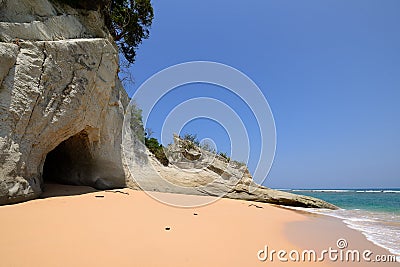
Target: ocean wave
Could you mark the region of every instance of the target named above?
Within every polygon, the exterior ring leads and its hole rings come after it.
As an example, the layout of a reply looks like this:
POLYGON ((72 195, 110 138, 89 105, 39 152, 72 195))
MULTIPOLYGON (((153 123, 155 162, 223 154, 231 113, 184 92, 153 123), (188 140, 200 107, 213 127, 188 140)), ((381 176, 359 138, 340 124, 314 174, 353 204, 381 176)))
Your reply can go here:
POLYGON ((382 190, 358 190, 354 192, 358 193, 384 193, 384 191, 382 190))
POLYGON ((400 248, 399 244, 400 240, 399 239, 400 237, 398 233, 399 229, 397 229, 386 227, 382 227, 381 225, 375 224, 368 225, 364 224, 355 224, 354 221, 348 220, 342 220, 351 228, 360 231, 367 239, 377 245, 386 249, 391 253, 395 255, 400 256, 400 248))
POLYGON ((400 190, 356 190, 358 191, 354 191, 357 193, 400 193, 400 190))
POLYGON ((400 216, 393 215, 393 213, 377 212, 368 211, 359 209, 355 210, 349 210, 343 209, 335 210, 308 208, 295 208, 291 207, 292 209, 306 211, 317 214, 326 215, 340 219, 350 228, 359 231, 370 241, 377 245, 386 249, 391 253, 400 257, 400 216))
POLYGON ((293 189, 289 191, 298 192, 353 192, 353 190, 343 189, 293 189))
POLYGON ((384 190, 383 193, 400 193, 400 190, 384 190))
POLYGON ((349 192, 353 193, 400 193, 400 188, 399 190, 395 189, 397 190, 389 189, 391 190, 379 189, 276 189, 279 190, 283 191, 302 192, 324 192, 341 193, 345 193, 349 192))

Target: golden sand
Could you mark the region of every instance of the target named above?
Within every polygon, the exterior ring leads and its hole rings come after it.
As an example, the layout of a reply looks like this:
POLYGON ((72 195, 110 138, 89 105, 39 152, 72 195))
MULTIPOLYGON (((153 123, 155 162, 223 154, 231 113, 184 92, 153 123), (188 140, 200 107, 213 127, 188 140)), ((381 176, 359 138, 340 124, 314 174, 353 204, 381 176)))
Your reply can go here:
MULTIPOLYGON (((319 249, 334 245, 338 237, 346 237, 352 245, 363 249, 368 248, 380 253, 388 253, 365 239, 362 234, 348 228, 340 221, 323 216, 315 216, 281 208, 268 204, 226 199, 221 199, 209 205, 196 208, 178 208, 163 204, 148 196, 145 192, 126 189, 115 191, 95 191, 91 188, 49 185, 46 198, 31 201, 14 205, 0 206, 0 266, 236 266, 307 266, 311 265, 326 266, 354 266, 349 263, 332 263, 327 261, 311 264, 274 261, 260 261, 256 254, 267 245, 269 249, 286 250, 319 249)), ((196 203, 202 196, 193 196, 169 194, 170 198, 179 198, 185 203, 196 203)), ((399 266, 385 264, 380 266, 399 266)))

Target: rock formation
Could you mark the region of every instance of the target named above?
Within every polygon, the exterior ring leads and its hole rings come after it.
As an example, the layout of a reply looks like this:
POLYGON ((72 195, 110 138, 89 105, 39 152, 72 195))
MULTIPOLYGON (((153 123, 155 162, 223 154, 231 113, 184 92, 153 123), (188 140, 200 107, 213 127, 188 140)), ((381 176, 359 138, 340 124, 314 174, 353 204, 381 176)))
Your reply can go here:
POLYGON ((228 198, 264 202, 282 205, 304 207, 316 207, 321 208, 336 209, 337 207, 322 200, 267 188, 254 183, 252 177, 245 164, 234 161, 230 161, 220 156, 193 145, 175 135, 174 142, 165 149, 166 155, 170 163, 167 167, 162 165, 145 147, 141 142, 133 141, 134 137, 130 138, 125 138, 123 146, 129 168, 133 177, 127 180, 128 186, 132 188, 142 189, 148 191, 153 191, 186 194, 224 197, 228 198))
POLYGON ((118 49, 104 25, 100 15, 97 11, 73 9, 56 1, 40 0, 0 0, 0 201, 0 205, 20 202, 38 197, 42 192, 43 183, 47 181, 79 185, 87 185, 100 189, 128 186, 133 188, 165 192, 219 196, 297 206, 336 208, 323 201, 268 189, 255 184, 245 165, 231 164, 219 157, 197 149, 185 149, 181 140, 177 140, 170 148, 170 167, 161 166, 140 141, 128 139, 128 149, 123 158, 121 146, 124 115, 129 99, 118 78, 118 49), (200 168, 199 172, 188 172, 184 170, 200 168), (170 182, 160 179, 160 175, 167 178, 170 182), (135 172, 129 172, 133 167, 135 172))
POLYGON ((45 179, 72 184, 90 185, 100 189, 125 186, 125 176, 121 159, 121 132, 124 110, 128 102, 128 98, 117 77, 118 63, 118 50, 99 18, 99 14, 95 11, 76 10, 52 4, 46 0, 2 0, 0 4, 0 122, 0 204, 13 203, 38 197, 42 192, 41 187, 45 179))

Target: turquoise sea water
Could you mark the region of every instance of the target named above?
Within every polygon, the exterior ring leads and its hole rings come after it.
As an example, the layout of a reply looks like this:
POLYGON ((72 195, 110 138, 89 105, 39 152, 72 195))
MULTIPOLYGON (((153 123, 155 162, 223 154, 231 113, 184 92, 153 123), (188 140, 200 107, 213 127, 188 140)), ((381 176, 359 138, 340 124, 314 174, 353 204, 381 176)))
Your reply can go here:
POLYGON ((290 190, 294 193, 297 193, 322 199, 338 206, 344 209, 362 209, 370 211, 392 212, 395 213, 400 214, 400 189, 353 189, 351 190, 290 190))
POLYGON ((342 219, 349 227, 360 231, 371 241, 378 245, 387 249, 392 253, 396 255, 400 258, 400 189, 349 189, 327 190, 313 189, 291 190, 286 191, 293 193, 315 197, 326 201, 336 205, 341 208, 338 210, 312 209, 305 209, 311 212, 332 216, 342 219))

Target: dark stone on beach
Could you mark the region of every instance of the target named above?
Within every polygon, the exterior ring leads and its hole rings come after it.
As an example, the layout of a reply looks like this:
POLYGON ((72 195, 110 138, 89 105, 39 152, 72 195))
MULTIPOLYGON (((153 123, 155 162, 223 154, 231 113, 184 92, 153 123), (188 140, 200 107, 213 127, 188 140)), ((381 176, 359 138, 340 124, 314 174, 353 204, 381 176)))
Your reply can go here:
POLYGON ((253 206, 257 208, 263 208, 263 207, 253 204, 248 205, 249 207, 253 206))

